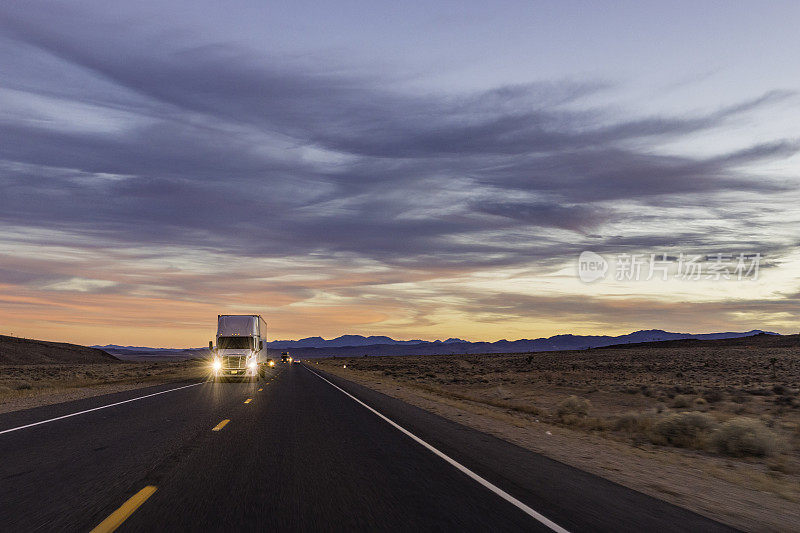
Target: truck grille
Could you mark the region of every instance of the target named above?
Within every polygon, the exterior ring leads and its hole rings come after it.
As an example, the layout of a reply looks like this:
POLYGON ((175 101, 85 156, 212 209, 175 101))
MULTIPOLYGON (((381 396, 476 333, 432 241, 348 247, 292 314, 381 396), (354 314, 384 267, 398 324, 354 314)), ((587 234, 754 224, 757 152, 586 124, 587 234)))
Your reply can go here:
POLYGON ((222 362, 223 368, 230 369, 237 369, 244 368, 245 356, 222 356, 222 362))

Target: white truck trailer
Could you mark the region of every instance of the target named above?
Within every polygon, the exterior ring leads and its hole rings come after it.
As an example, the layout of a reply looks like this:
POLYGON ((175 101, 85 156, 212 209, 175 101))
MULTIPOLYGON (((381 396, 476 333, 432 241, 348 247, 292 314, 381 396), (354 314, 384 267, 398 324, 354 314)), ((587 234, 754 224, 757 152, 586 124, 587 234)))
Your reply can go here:
POLYGON ((267 355, 267 324, 260 315, 218 315, 218 325, 215 349, 212 341, 209 344, 213 354, 212 370, 215 381, 221 378, 256 379, 260 376, 263 377, 268 360, 267 355))

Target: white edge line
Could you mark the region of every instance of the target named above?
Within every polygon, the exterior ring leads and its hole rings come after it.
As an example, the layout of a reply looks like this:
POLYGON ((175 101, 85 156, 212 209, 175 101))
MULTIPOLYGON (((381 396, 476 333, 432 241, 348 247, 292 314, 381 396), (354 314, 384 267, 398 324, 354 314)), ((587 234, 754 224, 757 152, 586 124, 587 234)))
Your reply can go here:
POLYGON ((150 394, 98 407, 77 412, 68 414, 53 418, 13 428, 0 431, 0 435, 47 423, 99 410, 127 403, 179 390, 203 384, 205 382, 200 382, 150 394))
POLYGON ((568 531, 495 485, 469 469, 401 426, 343 389, 304 365, 306 369, 379 417, 401 432, 480 484, 552 530, 559 533, 569 533, 568 531))

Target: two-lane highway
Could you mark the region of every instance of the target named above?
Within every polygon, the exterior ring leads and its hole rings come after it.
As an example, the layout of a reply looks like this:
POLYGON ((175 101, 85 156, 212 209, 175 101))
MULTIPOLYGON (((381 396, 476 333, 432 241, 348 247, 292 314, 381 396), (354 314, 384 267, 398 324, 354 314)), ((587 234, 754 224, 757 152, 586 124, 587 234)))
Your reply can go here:
POLYGON ((593 476, 338 378, 318 375, 301 365, 283 365, 273 380, 257 383, 212 383, 171 385, 0 415, 0 524, 4 530, 89 530, 100 524, 106 531, 120 524, 120 531, 186 530, 289 531, 375 530, 612 531, 723 531, 728 529, 703 517, 593 476))

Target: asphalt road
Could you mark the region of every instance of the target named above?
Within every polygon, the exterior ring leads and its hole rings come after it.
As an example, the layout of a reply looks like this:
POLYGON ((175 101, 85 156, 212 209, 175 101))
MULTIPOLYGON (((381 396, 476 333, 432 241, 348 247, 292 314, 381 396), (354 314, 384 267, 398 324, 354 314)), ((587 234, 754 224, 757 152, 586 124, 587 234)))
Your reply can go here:
POLYGON ((118 531, 431 531, 590 531, 730 531, 725 526, 690 512, 578 470, 341 379, 325 374, 330 383, 301 365, 283 365, 264 383, 189 383, 154 387, 0 415, 0 531, 88 531, 99 524, 122 523, 118 531), (442 457, 343 392, 349 393, 440 452, 442 457), (21 427, 63 416, 57 420, 21 427))

